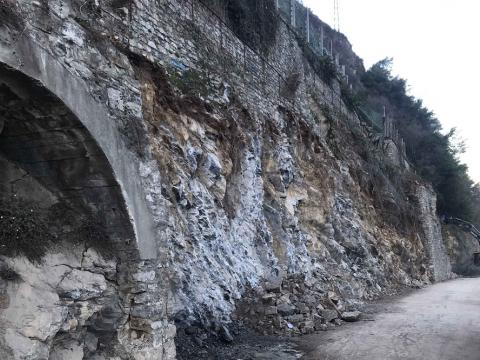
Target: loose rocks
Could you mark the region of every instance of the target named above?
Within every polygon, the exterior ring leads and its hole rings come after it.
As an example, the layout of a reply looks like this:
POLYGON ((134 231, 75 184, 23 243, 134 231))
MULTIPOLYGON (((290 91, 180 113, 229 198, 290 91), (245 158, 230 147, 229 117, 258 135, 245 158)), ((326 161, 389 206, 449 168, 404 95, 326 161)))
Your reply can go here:
POLYGON ((349 312, 346 312, 342 313, 342 317, 341 315, 342 320, 349 322, 354 322, 358 321, 361 315, 362 314, 358 311, 353 311, 349 312))

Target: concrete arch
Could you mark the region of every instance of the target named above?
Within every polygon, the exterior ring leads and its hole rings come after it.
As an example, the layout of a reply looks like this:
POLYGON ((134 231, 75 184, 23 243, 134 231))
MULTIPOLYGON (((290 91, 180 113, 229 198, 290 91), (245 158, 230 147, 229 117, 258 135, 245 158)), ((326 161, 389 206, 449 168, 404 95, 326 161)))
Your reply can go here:
POLYGON ((74 76, 52 56, 27 36, 23 36, 14 46, 13 48, 0 42, 0 63, 5 65, 38 82, 47 90, 59 99, 71 111, 90 134, 107 159, 111 167, 116 181, 120 187, 127 210, 133 226, 139 254, 141 259, 151 259, 157 257, 157 250, 152 216, 148 207, 139 172, 137 167, 139 162, 134 155, 126 146, 121 138, 119 131, 109 116, 106 106, 97 102, 90 94, 84 81, 74 76))

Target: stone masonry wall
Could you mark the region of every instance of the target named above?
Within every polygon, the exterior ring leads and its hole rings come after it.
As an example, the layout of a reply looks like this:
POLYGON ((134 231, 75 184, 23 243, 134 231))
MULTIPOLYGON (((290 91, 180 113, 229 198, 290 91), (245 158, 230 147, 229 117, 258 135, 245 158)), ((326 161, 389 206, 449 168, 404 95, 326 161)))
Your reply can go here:
POLYGON ((420 208, 419 218, 423 229, 430 254, 431 264, 431 268, 433 269, 434 281, 442 281, 450 279, 453 277, 452 268, 448 254, 443 240, 441 223, 436 212, 436 195, 431 187, 419 186, 417 194, 417 198, 420 208))

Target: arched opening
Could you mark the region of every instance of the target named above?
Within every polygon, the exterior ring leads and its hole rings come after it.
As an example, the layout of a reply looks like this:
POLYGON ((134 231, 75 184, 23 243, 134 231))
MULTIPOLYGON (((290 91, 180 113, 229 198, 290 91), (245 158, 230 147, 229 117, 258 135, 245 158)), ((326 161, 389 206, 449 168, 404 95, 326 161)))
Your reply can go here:
POLYGON ((38 358, 65 359, 88 358, 98 353, 114 351, 118 344, 118 331, 126 321, 128 303, 127 294, 129 270, 139 259, 134 230, 121 190, 108 160, 92 135, 62 101, 43 86, 29 77, 4 65, 0 65, 0 321, 4 334, 0 332, 0 353, 10 358, 38 358))
MULTIPOLYGON (((77 237, 75 233, 90 225, 90 239, 83 239, 101 250, 123 253, 130 250, 134 237, 132 226, 123 200, 122 193, 107 159, 93 138, 86 129, 61 101, 47 90, 24 75, 0 65, 0 121, 1 125, 0 140, 0 157, 4 174, 0 180, 0 197, 4 204, 9 203, 30 205, 41 210, 52 210, 58 223, 64 222, 65 226, 60 229, 49 229, 55 237, 61 237, 66 240, 77 237)), ((28 251, 28 249, 15 249, 4 243, 3 250, 11 252, 2 255, 10 255, 18 251, 28 251)))
POLYGON ((157 258, 156 231, 151 210, 147 203, 145 190, 139 169, 140 158, 132 152, 122 136, 117 121, 109 115, 109 111, 105 104, 99 102, 92 97, 87 83, 81 79, 73 75, 52 55, 27 36, 20 36, 15 43, 0 42, 0 63, 15 69, 20 69, 16 72, 24 74, 29 81, 37 82, 60 100, 90 133, 107 159, 119 184, 135 233, 135 239, 140 257, 146 260, 157 258))
MULTIPOLYGON (((0 158, 4 174, 0 180, 1 197, 3 204, 10 204, 24 210, 29 206, 34 218, 36 209, 40 217, 46 211, 56 218, 42 220, 51 220, 55 228, 49 229, 53 238, 61 238, 65 240, 78 238, 78 232, 84 230, 90 232, 83 241, 88 241, 90 246, 97 247, 101 252, 124 253, 132 248, 130 244, 134 241, 133 229, 123 200, 122 193, 107 159, 90 134, 80 122, 61 101, 43 87, 22 74, 0 65, 0 121, 1 125, 0 140, 0 158)), ((19 252, 27 252, 32 249, 14 248, 14 244, 3 244, 1 254, 9 256, 19 252)), ((35 238, 31 238, 30 245, 36 247, 35 238)), ((35 257, 31 251, 27 255, 35 257)))

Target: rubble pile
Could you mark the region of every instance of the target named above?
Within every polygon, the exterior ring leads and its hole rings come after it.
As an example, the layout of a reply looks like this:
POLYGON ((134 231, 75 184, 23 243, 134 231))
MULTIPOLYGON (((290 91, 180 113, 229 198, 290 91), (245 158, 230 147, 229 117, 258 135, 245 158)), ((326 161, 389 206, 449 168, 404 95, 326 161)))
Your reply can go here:
POLYGON ((344 322, 353 322, 360 319, 361 313, 358 309, 358 305, 345 301, 334 291, 325 290, 325 284, 309 280, 300 275, 293 275, 281 281, 271 281, 266 283, 264 287, 252 290, 245 296, 244 301, 239 307, 237 313, 238 319, 247 323, 259 332, 265 335, 293 335, 308 334, 317 331, 324 331, 340 325, 344 322))

